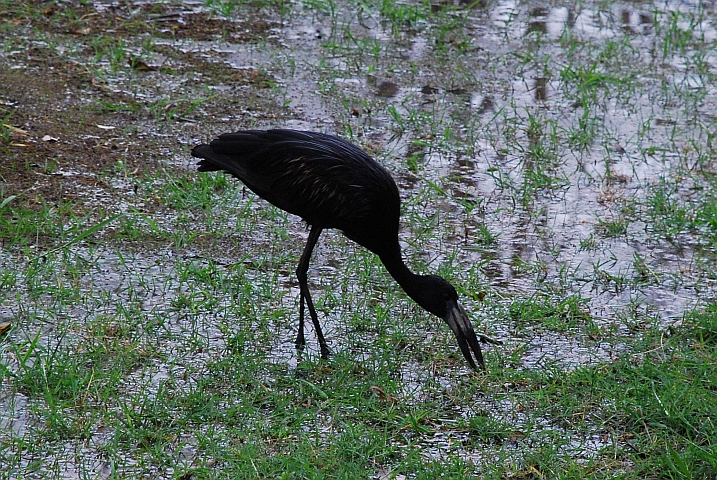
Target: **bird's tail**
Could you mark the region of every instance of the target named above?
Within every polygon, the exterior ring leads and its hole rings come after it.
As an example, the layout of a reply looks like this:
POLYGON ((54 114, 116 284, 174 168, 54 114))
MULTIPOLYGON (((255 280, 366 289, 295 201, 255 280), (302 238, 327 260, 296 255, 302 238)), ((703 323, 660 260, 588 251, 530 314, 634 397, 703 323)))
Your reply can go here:
POLYGON ((194 157, 202 159, 198 164, 198 170, 203 172, 206 171, 216 171, 225 169, 224 161, 217 157, 219 157, 212 149, 210 145, 206 144, 201 144, 196 146, 192 149, 191 154, 194 157))
POLYGON ((191 155, 202 160, 197 164, 199 172, 224 171, 240 179, 244 179, 244 170, 241 164, 236 157, 233 157, 216 152, 212 146, 207 144, 202 144, 192 148, 191 155))
POLYGON ((209 144, 202 144, 193 148, 191 155, 202 159, 198 164, 198 171, 202 172, 217 171, 221 170, 229 173, 245 181, 247 167, 243 166, 252 162, 258 157, 270 156, 280 149, 279 140, 286 140, 294 136, 299 136, 301 132, 296 132, 295 135, 277 135, 276 132, 282 133, 287 131, 274 131, 246 130, 241 132, 223 134, 209 144))

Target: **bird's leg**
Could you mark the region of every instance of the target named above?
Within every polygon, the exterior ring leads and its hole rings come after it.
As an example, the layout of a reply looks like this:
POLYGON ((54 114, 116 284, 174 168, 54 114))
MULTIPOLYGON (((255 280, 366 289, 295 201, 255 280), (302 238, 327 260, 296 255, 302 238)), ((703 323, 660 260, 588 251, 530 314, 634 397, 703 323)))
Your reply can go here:
POLYGON ((306 343, 305 339, 304 330, 304 318, 305 306, 303 288, 300 282, 300 315, 298 332, 297 337, 295 343, 297 350, 303 350, 306 343))
POLYGON ((329 355, 329 350, 322 332, 314 305, 310 295, 307 280, 307 274, 311 256, 314 247, 322 231, 321 227, 312 226, 296 272, 300 287, 300 310, 299 329, 296 341, 296 346, 299 350, 305 345, 304 328, 304 322, 305 302, 308 307, 316 333, 320 347, 321 357, 326 359, 329 355))

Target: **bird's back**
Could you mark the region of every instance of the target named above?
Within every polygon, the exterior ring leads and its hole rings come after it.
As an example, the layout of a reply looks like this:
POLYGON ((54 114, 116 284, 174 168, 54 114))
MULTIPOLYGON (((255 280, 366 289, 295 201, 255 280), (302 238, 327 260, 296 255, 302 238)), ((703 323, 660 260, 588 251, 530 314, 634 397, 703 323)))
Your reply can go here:
POLYGON ((222 135, 208 145, 198 145, 191 154, 200 158, 199 171, 223 170, 240 179, 249 188, 261 197, 285 211, 302 217, 308 224, 326 228, 339 228, 354 241, 378 253, 386 242, 392 243, 397 240, 400 200, 395 182, 386 170, 359 148, 337 137, 320 133, 289 130, 248 130, 222 135))

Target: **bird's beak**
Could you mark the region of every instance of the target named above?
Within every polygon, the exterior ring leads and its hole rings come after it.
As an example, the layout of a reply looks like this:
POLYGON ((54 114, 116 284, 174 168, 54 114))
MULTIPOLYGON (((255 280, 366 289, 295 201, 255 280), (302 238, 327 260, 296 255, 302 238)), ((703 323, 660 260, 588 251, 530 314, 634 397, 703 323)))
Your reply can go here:
POLYGON ((479 343, 469 318, 462 306, 455 301, 450 301, 447 307, 447 311, 444 320, 449 326, 456 336, 461 352, 473 369, 477 369, 476 363, 473 358, 473 353, 481 370, 485 370, 484 362, 479 343))

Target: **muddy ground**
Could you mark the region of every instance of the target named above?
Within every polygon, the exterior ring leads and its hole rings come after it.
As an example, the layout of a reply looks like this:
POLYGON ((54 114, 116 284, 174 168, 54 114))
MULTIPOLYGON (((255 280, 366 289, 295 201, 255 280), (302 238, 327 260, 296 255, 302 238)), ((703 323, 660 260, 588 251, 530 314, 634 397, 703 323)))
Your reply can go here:
POLYGON ((119 196, 130 194, 107 180, 121 168, 129 175, 140 175, 166 161, 187 155, 193 140, 207 139, 216 128, 210 126, 211 119, 281 119, 290 115, 270 95, 271 76, 256 70, 239 70, 196 53, 179 51, 171 46, 157 46, 149 56, 124 46, 145 36, 192 41, 219 39, 234 42, 247 42, 266 37, 273 24, 262 21, 226 21, 181 5, 134 5, 125 1, 98 11, 92 4, 44 2, 0 12, 0 21, 12 23, 10 37, 4 37, 5 56, 0 65, 0 117, 3 121, 1 144, 3 160, 0 164, 0 189, 5 197, 16 194, 15 206, 31 209, 71 201, 76 209, 112 208, 119 196), (226 85, 222 91, 208 93, 208 87, 226 85), (191 99, 209 97, 197 107, 191 99))

